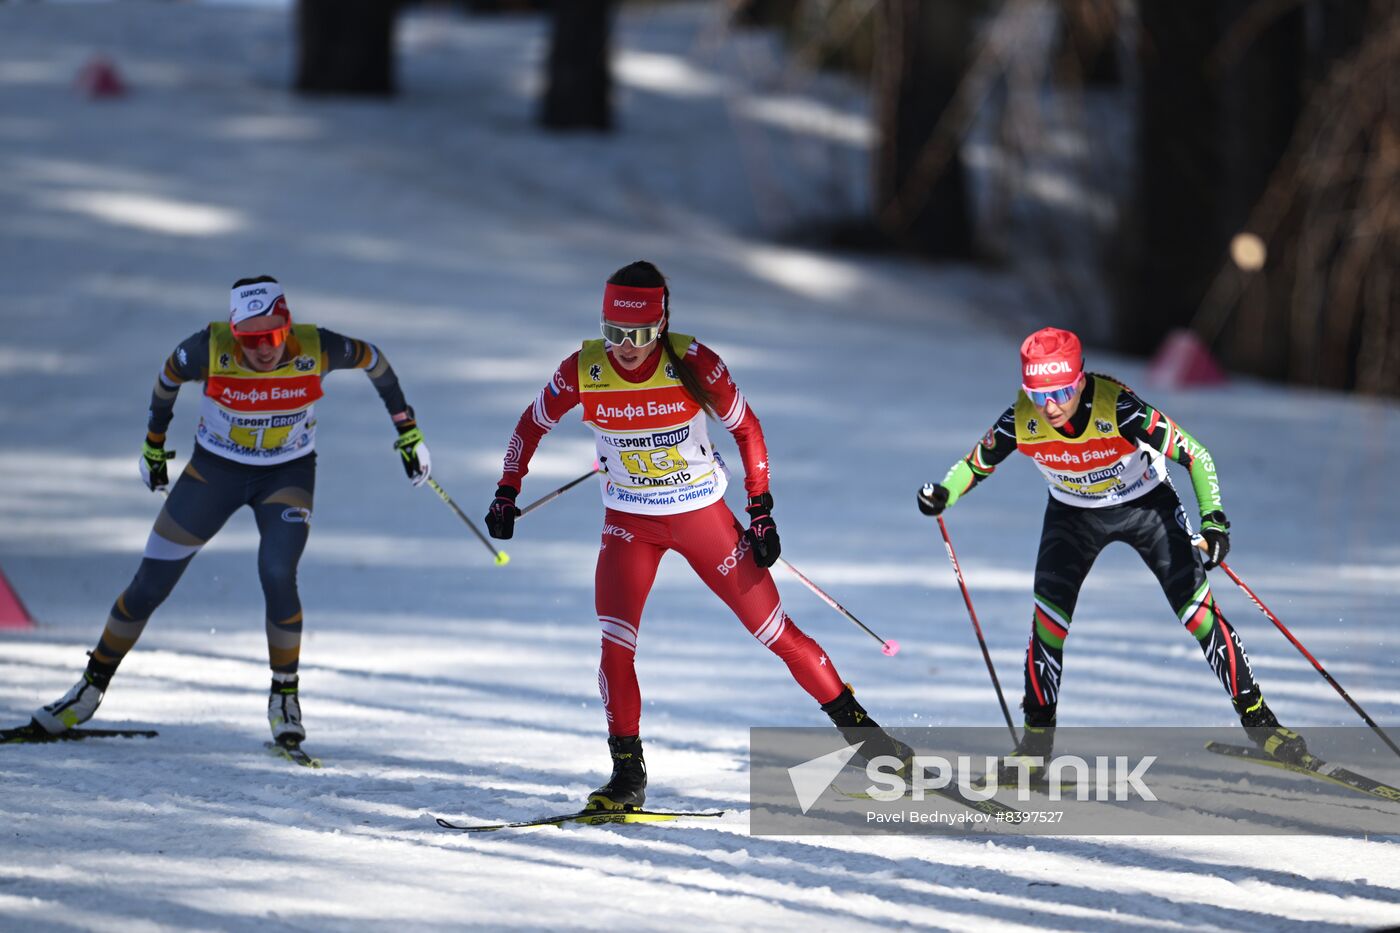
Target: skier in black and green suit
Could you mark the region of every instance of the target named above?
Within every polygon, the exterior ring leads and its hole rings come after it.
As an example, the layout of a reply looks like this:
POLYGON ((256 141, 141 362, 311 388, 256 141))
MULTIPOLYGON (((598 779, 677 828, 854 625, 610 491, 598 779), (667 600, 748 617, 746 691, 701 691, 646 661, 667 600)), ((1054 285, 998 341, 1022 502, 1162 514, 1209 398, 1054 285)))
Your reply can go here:
POLYGON ((1229 525, 1222 508, 1219 483, 1210 451, 1113 377, 1084 372, 1080 342, 1072 332, 1046 327, 1027 337, 1021 347, 1022 389, 969 455, 955 462, 941 483, 923 485, 916 500, 925 515, 938 515, 982 481, 1016 450, 1031 457, 1047 480, 1050 491, 1035 571, 1033 622, 1024 668, 1024 735, 1014 754, 1050 758, 1060 690, 1064 646, 1082 583, 1102 548, 1121 540, 1133 547, 1152 570, 1179 619, 1195 638, 1253 740, 1277 759, 1296 763, 1307 753, 1302 736, 1281 726, 1263 698, 1240 637, 1217 607, 1205 575, 1229 553, 1229 525), (1184 508, 1167 475, 1167 458, 1187 468, 1199 507, 1204 553, 1193 542, 1184 508))

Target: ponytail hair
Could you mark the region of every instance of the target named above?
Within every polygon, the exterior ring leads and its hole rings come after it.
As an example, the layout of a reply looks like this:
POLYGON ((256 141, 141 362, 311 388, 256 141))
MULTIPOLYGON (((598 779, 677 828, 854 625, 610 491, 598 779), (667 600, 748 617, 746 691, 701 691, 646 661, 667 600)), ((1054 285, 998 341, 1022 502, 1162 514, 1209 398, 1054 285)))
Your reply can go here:
POLYGON ((1103 379, 1118 386, 1122 389, 1136 396, 1136 392, 1122 380, 1115 376, 1103 373, 1095 372, 1090 372, 1086 370, 1085 377, 1095 377, 1103 379))
POLYGON ((609 284, 646 288, 663 287, 663 304, 666 314, 662 329, 658 338, 669 363, 684 388, 709 416, 719 418, 709 392, 681 353, 677 353, 670 340, 669 287, 664 276, 654 264, 644 260, 638 260, 618 270, 607 280, 609 284))

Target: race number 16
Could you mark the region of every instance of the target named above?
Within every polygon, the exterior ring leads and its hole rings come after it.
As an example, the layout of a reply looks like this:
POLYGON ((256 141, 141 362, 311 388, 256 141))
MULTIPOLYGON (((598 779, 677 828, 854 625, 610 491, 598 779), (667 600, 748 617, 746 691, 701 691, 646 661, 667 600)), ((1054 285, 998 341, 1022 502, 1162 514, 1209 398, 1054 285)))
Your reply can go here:
POLYGON ((640 476, 657 477, 665 476, 686 468, 688 464, 675 446, 642 451, 624 451, 620 456, 629 473, 640 476))

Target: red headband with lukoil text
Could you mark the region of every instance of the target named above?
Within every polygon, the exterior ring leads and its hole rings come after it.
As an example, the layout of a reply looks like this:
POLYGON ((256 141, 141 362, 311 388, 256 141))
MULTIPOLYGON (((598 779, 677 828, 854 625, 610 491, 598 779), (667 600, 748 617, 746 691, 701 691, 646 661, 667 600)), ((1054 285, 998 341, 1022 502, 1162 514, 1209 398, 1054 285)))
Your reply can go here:
POLYGON ((608 283, 605 288, 602 316, 604 320, 621 324, 646 325, 660 323, 665 312, 664 287, 631 287, 608 283))

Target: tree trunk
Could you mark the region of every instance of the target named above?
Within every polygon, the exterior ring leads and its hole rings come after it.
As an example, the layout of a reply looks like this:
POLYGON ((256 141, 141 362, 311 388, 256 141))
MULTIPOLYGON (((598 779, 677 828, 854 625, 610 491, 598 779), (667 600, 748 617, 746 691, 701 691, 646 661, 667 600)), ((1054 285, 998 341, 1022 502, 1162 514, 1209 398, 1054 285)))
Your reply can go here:
POLYGON ((556 130, 610 130, 613 126, 609 53, 612 0, 555 0, 553 7, 551 44, 547 62, 546 89, 539 120, 545 127, 556 130))
POLYGON ((1259 227, 1269 238, 1269 262, 1250 290, 1274 297, 1263 308, 1243 301, 1233 309, 1224 347, 1230 360, 1253 371, 1286 376, 1289 381, 1376 394, 1400 395, 1400 281, 1393 257, 1400 255, 1400 196, 1393 180, 1400 171, 1400 58, 1400 10, 1388 0, 1370 3, 1326 6, 1309 23, 1309 74, 1318 80, 1286 161, 1265 200, 1274 205, 1259 227), (1284 362, 1260 354, 1259 339, 1248 331, 1251 326, 1264 329, 1286 346, 1284 362))
POLYGON ((786 27, 792 23, 801 0, 727 0, 731 10, 731 21, 736 27, 786 27))
POLYGON ((943 258, 963 258, 971 255, 973 236, 964 166, 958 146, 964 114, 956 98, 973 38, 972 13, 966 0, 880 0, 878 51, 874 81, 879 138, 875 169, 875 207, 877 227, 894 243, 924 255, 943 258))
MULTIPOLYGON (((1233 59, 1222 60, 1218 80, 1222 107, 1217 132, 1222 141, 1224 176, 1217 202, 1219 235, 1212 245, 1217 251, 1214 274, 1226 263, 1230 238, 1250 225, 1250 219, 1286 151, 1302 111, 1306 54, 1303 13, 1298 6, 1271 19, 1233 59)), ((1252 290, 1245 290, 1231 326, 1220 346, 1221 356, 1229 365, 1273 378, 1286 376, 1289 339, 1286 321, 1287 291, 1267 288, 1261 278, 1252 290)), ((1249 3, 1235 4, 1226 28, 1238 29, 1250 11, 1249 3)))
POLYGON ((478 14, 490 14, 536 12, 546 9, 548 5, 548 0, 462 0, 469 11, 478 14))
POLYGON ((1059 0, 1060 8, 1058 70, 1066 83, 1098 87, 1115 87, 1121 84, 1121 71, 1117 37, 1120 18, 1117 0, 1059 0))
POLYGON ((296 90, 300 92, 360 95, 392 95, 396 89, 394 59, 394 28, 397 0, 297 0, 298 52, 296 90))
MULTIPOLYGON (((1226 260, 1230 238, 1245 228, 1253 208, 1285 150, 1300 111, 1303 64, 1302 16, 1296 7, 1283 11, 1246 41, 1236 42, 1243 17, 1254 5, 1248 0, 1141 0, 1142 68, 1136 285, 1119 311, 1120 348, 1141 353, 1154 349, 1169 330, 1192 322, 1226 260)), ((1280 347, 1261 348, 1264 355, 1276 355, 1280 347)))

